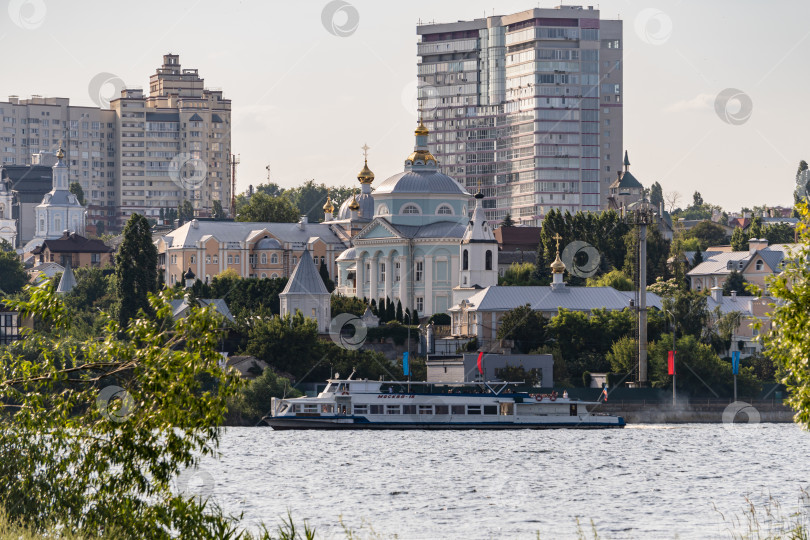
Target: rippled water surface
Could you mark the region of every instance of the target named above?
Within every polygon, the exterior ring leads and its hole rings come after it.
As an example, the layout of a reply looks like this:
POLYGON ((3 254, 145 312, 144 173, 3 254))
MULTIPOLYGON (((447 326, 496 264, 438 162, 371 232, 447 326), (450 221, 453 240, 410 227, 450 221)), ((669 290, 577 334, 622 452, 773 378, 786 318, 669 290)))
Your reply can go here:
POLYGON ((403 538, 537 538, 576 538, 578 518, 590 535, 592 519, 601 538, 728 538, 729 528, 720 514, 742 516, 747 495, 759 503, 772 495, 787 508, 794 509, 801 489, 810 486, 810 435, 793 425, 717 425, 632 426, 622 430, 588 431, 573 430, 477 432, 423 431, 339 432, 273 431, 268 428, 229 428, 222 439, 220 460, 206 459, 195 479, 229 512, 244 512, 247 525, 263 521, 275 526, 289 509, 298 523, 306 519, 325 538, 345 538, 339 522, 367 538, 370 525, 378 534, 403 538))

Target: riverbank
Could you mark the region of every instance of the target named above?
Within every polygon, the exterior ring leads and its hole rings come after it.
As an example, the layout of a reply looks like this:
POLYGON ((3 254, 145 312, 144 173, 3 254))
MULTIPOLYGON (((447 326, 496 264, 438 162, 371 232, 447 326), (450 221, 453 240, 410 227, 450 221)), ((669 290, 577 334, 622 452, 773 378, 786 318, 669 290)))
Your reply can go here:
POLYGON ((618 401, 602 403, 591 408, 592 412, 622 416, 628 424, 669 424, 702 423, 792 423, 795 411, 778 400, 757 400, 750 402, 739 401, 735 403, 723 400, 704 400, 679 401, 674 407, 671 403, 656 401, 618 401))

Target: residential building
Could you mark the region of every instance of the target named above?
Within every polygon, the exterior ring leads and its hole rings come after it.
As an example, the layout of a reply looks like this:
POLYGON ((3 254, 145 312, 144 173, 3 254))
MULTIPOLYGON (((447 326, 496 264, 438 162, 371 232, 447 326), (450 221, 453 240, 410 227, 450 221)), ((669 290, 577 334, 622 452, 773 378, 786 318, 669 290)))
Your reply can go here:
POLYGON ((330 332, 331 312, 331 294, 327 289, 309 252, 305 248, 298 262, 283 291, 279 294, 280 304, 280 312, 282 316, 293 315, 297 312, 316 321, 319 333, 326 334, 330 332))
POLYGON ((163 65, 151 76, 148 97, 141 89, 122 89, 121 96, 110 103, 116 121, 115 142, 119 152, 114 174, 121 184, 115 195, 115 205, 118 210, 118 226, 122 225, 134 212, 157 219, 161 208, 176 208, 185 200, 191 201, 199 217, 211 216, 213 202, 219 200, 226 212, 230 209, 231 189, 229 168, 231 149, 231 101, 223 98, 222 90, 206 89, 197 69, 181 68, 179 55, 169 54, 163 56, 163 65))
POLYGON ((0 170, 0 182, 6 184, 12 193, 12 212, 11 217, 15 220, 16 234, 15 247, 23 247, 35 236, 37 224, 36 215, 36 207, 41 204, 45 195, 53 189, 52 175, 53 173, 52 166, 34 165, 1 165, 0 170))
POLYGON ((770 318, 768 314, 772 309, 771 305, 777 301, 772 297, 740 296, 736 291, 732 291, 730 295, 724 297, 722 287, 711 287, 710 294, 707 298, 707 309, 711 312, 719 311, 722 316, 732 312, 739 312, 741 316, 740 324, 731 336, 731 346, 728 352, 740 351, 742 357, 748 357, 762 350, 762 345, 758 338, 759 334, 764 334, 770 331, 771 325, 770 318), (756 328, 758 322, 760 327, 756 328))
POLYGON ((751 238, 748 251, 707 252, 703 255, 703 261, 687 273, 690 283, 690 289, 697 291, 707 291, 715 287, 722 288, 731 271, 738 271, 747 282, 754 284, 767 291, 766 277, 782 273, 782 260, 798 247, 798 244, 776 244, 769 246, 767 239, 757 239, 751 238))
POLYGON ((13 217, 13 198, 12 183, 8 179, 0 177, 0 241, 8 242, 12 247, 16 247, 17 243, 17 222, 13 217))
POLYGON ((59 238, 45 240, 32 251, 36 264, 55 263, 65 268, 69 266, 73 268, 90 267, 100 268, 113 265, 113 250, 102 241, 97 239, 89 239, 74 232, 65 231, 59 238))
POLYGON ((623 45, 622 21, 602 19, 599 10, 577 6, 560 6, 554 9, 532 9, 522 12, 443 24, 418 24, 418 101, 430 134, 430 150, 441 163, 441 171, 453 177, 472 192, 482 189, 487 220, 499 223, 509 212, 517 224, 539 225, 549 209, 595 211, 607 208, 608 188, 621 168, 623 127, 623 45))
POLYGON ((81 185, 87 202, 88 222, 93 225, 103 221, 107 231, 120 229, 132 213, 138 212, 157 219, 161 207, 177 208, 184 200, 191 200, 199 216, 209 216, 214 200, 220 200, 226 212, 230 209, 231 189, 229 166, 231 149, 230 100, 224 99, 222 90, 206 89, 197 69, 181 68, 178 55, 169 54, 163 56, 163 64, 150 78, 149 96, 137 88, 125 88, 119 97, 111 101, 110 108, 71 105, 69 98, 46 98, 37 95, 25 100, 13 95, 5 102, 0 102, 0 166, 48 164, 48 156, 62 146, 69 171, 69 183, 77 182, 81 185))
POLYGON ((182 281, 184 272, 190 267, 198 278, 206 282, 227 269, 231 269, 241 277, 272 278, 289 277, 305 250, 309 249, 317 264, 324 263, 332 279, 336 279, 336 260, 346 246, 327 223, 312 224, 304 217, 297 223, 237 222, 193 220, 157 239, 155 243, 158 250, 159 270, 164 273, 165 282, 170 286, 182 281))

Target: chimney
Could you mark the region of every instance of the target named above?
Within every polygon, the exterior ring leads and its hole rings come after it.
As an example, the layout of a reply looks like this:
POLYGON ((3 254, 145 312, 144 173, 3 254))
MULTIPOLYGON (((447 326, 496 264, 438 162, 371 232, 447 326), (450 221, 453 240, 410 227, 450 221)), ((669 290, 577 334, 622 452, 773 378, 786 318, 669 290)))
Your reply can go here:
POLYGON ((737 292, 736 290, 732 290, 731 293, 731 301, 732 301, 736 302, 737 298, 737 292))
POLYGON ((305 230, 306 226, 308 222, 308 216, 306 215, 302 215, 299 222, 298 223, 298 228, 301 230, 305 230))
POLYGON ((717 286, 711 288, 711 298, 717 303, 722 303, 723 291, 721 287, 717 286))
POLYGON ((768 240, 764 238, 756 239, 757 238, 752 238, 748 240, 749 246, 749 254, 753 255, 755 253, 760 250, 768 247, 768 240))
POLYGON ((199 223, 197 219, 196 218, 191 220, 191 227, 195 229, 198 229, 199 227, 199 223))

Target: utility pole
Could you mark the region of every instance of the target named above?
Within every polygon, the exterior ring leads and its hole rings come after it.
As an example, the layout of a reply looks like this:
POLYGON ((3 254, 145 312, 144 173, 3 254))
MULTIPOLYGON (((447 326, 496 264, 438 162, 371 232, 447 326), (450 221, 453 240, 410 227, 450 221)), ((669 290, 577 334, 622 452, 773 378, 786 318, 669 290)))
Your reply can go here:
POLYGON ((633 214, 633 221, 639 230, 638 259, 638 283, 637 294, 639 354, 638 375, 638 387, 645 387, 648 381, 647 374, 648 370, 647 353, 647 306, 646 297, 647 265, 647 226, 653 223, 654 215, 649 203, 644 197, 633 214))
POLYGON ((236 167, 240 162, 240 155, 231 154, 230 164, 231 166, 231 206, 230 210, 231 218, 235 219, 236 215, 236 167))

